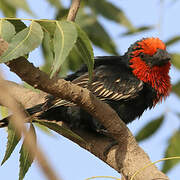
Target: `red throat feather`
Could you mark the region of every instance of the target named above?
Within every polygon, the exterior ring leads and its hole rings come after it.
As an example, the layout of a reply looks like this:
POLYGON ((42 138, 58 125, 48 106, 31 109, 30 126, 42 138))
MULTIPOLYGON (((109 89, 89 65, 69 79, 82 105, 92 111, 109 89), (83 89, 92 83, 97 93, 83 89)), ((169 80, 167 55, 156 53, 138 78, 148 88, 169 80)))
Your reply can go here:
POLYGON ((139 54, 143 52, 144 54, 153 55, 156 53, 157 49, 160 49, 165 50, 166 48, 165 44, 158 38, 146 38, 148 39, 144 39, 141 41, 136 43, 138 44, 136 48, 139 48, 131 53, 133 56, 130 61, 131 65, 130 66, 133 70, 133 74, 137 77, 144 82, 149 84, 156 90, 157 94, 157 96, 153 103, 155 106, 157 103, 157 102, 162 100, 162 98, 166 98, 169 95, 171 88, 170 78, 168 74, 171 65, 170 62, 162 66, 155 66, 151 67, 146 64, 145 61, 141 60, 139 54))

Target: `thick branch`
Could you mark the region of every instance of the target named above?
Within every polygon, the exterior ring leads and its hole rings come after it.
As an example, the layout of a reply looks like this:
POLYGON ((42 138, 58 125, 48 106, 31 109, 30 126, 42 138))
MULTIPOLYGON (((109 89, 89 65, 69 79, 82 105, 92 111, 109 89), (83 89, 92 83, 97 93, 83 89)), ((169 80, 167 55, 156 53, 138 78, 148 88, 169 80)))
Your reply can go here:
POLYGON ((44 92, 40 91, 36 92, 31 90, 32 89, 24 88, 23 86, 11 81, 5 81, 6 85, 9 89, 10 90, 9 92, 12 96, 13 97, 18 101, 22 103, 24 108, 29 108, 38 104, 44 103, 46 100, 45 98, 48 94, 44 92))
MULTIPOLYGON (((118 141, 119 145, 108 153, 107 158, 102 155, 102 150, 109 142, 109 138, 98 138, 83 132, 78 133, 88 142, 89 142, 88 146, 78 143, 83 147, 87 149, 94 154, 118 171, 122 173, 124 177, 129 178, 139 169, 150 163, 150 161, 147 155, 137 144, 134 137, 126 126, 119 118, 115 111, 106 104, 97 99, 91 92, 76 85, 61 79, 55 78, 50 80, 47 75, 36 68, 23 57, 14 60, 9 62, 8 65, 12 71, 19 75, 23 80, 35 87, 53 95, 73 102, 80 106, 101 122, 111 135, 115 139, 118 141)), ((153 165, 142 173, 138 175, 134 178, 135 180, 146 179, 146 180, 150 179, 161 178, 168 179, 164 174, 157 170, 157 168, 153 165)))

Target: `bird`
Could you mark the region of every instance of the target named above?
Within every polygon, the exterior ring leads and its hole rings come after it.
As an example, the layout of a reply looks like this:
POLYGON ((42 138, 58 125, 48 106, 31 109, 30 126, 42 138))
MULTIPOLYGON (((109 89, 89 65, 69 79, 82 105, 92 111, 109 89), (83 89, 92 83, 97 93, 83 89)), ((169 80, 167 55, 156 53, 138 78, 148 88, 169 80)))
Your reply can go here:
MULTIPOLYGON (((159 38, 149 37, 137 41, 129 47, 126 53, 121 56, 103 56, 95 57, 94 67, 91 84, 89 83, 88 68, 84 65, 77 71, 67 76, 65 79, 84 88, 86 88, 94 94, 98 98, 111 106, 116 112, 124 123, 127 124, 140 117, 143 113, 146 110, 156 106, 158 102, 160 102, 168 96, 171 90, 171 83, 169 73, 171 65, 171 57, 167 51, 164 43, 159 38)), ((62 121, 68 123, 73 128, 84 128, 98 132, 104 127, 101 124, 84 110, 82 109, 72 102, 48 95, 45 103, 37 105, 26 110, 29 114, 31 116, 38 113, 37 118, 40 119, 45 119, 51 121, 62 121)), ((0 121, 0 127, 7 126, 8 122, 7 118, 0 121)))

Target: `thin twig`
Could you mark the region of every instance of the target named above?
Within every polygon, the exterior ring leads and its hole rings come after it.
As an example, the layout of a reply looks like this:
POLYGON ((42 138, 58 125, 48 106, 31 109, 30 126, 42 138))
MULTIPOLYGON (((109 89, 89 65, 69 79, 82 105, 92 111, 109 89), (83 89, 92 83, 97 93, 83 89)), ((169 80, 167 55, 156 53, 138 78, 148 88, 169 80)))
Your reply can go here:
POLYGON ((10 94, 6 84, 0 75, 0 103, 7 107, 12 111, 13 115, 10 120, 11 120, 11 122, 15 128, 19 136, 22 134, 27 137, 26 142, 25 140, 25 145, 27 148, 32 157, 36 157, 37 160, 44 173, 47 177, 50 180, 60 180, 55 173, 47 160, 40 149, 41 148, 38 148, 34 139, 33 133, 31 131, 27 132, 26 128, 24 125, 26 117, 25 113, 23 112, 22 108, 10 94), (27 135, 28 133, 28 137, 27 135))
POLYGON ((76 15, 80 6, 80 1, 82 0, 72 0, 72 2, 68 15, 67 20, 70 21, 75 21, 76 15))

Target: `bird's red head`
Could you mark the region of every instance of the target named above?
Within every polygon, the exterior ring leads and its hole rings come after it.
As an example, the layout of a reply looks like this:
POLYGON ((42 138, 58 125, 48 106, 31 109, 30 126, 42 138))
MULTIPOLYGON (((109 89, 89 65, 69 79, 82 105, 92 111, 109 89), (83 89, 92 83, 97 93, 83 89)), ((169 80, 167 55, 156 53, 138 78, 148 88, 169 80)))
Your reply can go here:
POLYGON ((162 98, 166 98, 168 96, 171 89, 170 76, 169 78, 170 60, 170 55, 167 53, 165 44, 158 38, 146 38, 139 41, 137 41, 132 47, 131 53, 130 56, 130 66, 133 70, 132 71, 134 75, 144 82, 149 84, 155 89, 157 93, 157 97, 154 101, 154 105, 160 100, 162 100, 162 98))

